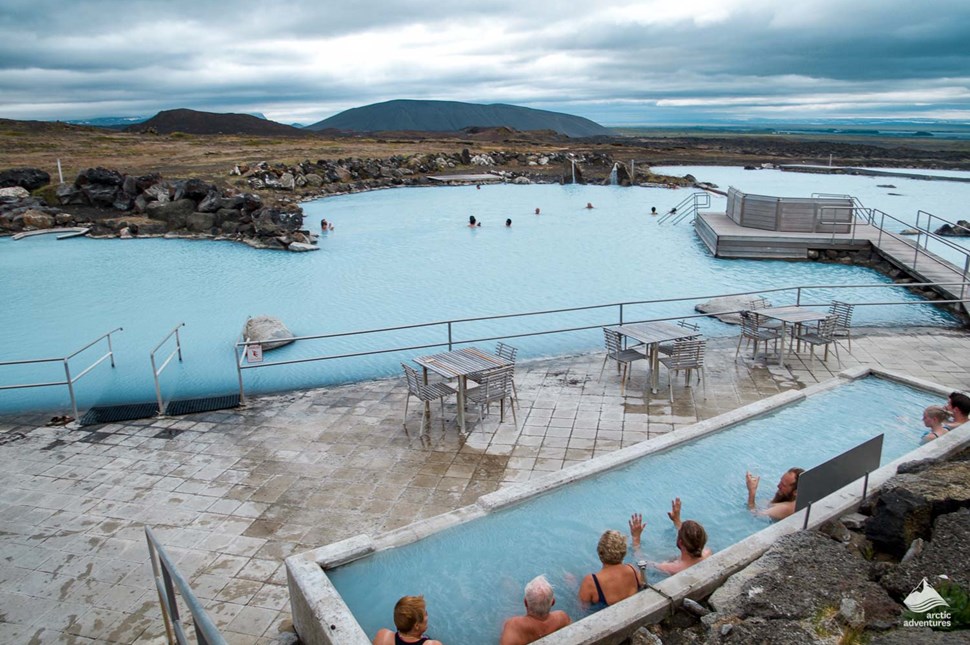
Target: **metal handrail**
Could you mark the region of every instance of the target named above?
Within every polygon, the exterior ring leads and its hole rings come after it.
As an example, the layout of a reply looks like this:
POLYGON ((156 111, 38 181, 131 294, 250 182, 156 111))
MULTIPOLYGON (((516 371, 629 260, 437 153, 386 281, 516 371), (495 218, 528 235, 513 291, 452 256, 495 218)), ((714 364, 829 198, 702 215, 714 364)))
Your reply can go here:
MULTIPOLYGON (((947 261, 928 250, 925 246, 920 245, 921 238, 925 236, 927 240, 932 239, 963 255, 964 259, 964 266, 962 272, 964 279, 959 296, 962 300, 966 295, 966 279, 970 273, 970 251, 930 231, 917 228, 917 238, 915 243, 908 239, 885 229, 883 225, 886 218, 912 228, 908 223, 896 217, 877 209, 872 209, 872 223, 879 228, 879 234, 877 244, 881 243, 881 239, 884 232, 893 239, 912 245, 914 250, 913 269, 917 269, 919 257, 928 257, 934 262, 947 261), (875 217, 878 212, 880 219, 880 223, 875 225, 875 217)), ((961 269, 952 264, 957 271, 961 269)))
POLYGON ((668 212, 660 216, 657 220, 657 224, 662 224, 668 220, 672 220, 671 224, 677 224, 685 218, 697 212, 701 208, 706 208, 710 207, 710 197, 709 193, 702 191, 697 191, 689 195, 676 205, 668 212), (704 203, 700 203, 702 196, 704 203))
MULTIPOLYGON (((915 225, 909 223, 899 218, 878 209, 865 207, 855 196, 819 193, 813 193, 812 197, 846 198, 851 200, 854 206, 854 212, 858 218, 878 229, 877 245, 881 244, 883 232, 896 240, 912 245, 914 249, 913 269, 916 269, 921 255, 930 258, 935 262, 946 261, 930 251, 928 247, 928 240, 931 239, 940 243, 964 257, 963 277, 970 275, 970 250, 951 241, 931 231, 933 218, 954 227, 967 228, 955 223, 922 210, 918 210, 915 225), (917 231, 915 243, 905 237, 893 233, 885 229, 884 223, 887 218, 917 231), (921 215, 926 215, 928 220, 927 228, 920 227, 921 215), (875 222, 879 215, 879 223, 875 222)), ((966 298, 966 280, 961 284, 960 299, 966 298)), ((954 265, 954 269, 960 270, 954 265)))
MULTIPOLYGON (((573 332, 601 328, 604 323, 474 338, 454 339, 454 324, 489 321, 551 314, 614 308, 618 310, 617 319, 604 324, 624 324, 630 322, 646 322, 646 320, 628 321, 624 319, 625 307, 702 300, 795 291, 795 305, 806 306, 828 306, 829 302, 802 302, 803 292, 818 289, 842 289, 920 287, 962 285, 966 286, 967 280, 951 282, 921 283, 907 283, 903 285, 894 283, 847 285, 803 285, 795 287, 784 287, 731 293, 622 302, 519 313, 464 318, 373 329, 295 337, 292 341, 329 339, 440 326, 447 326, 447 340, 419 345, 397 346, 379 349, 248 364, 243 363, 247 346, 261 344, 261 341, 248 340, 240 336, 233 348, 239 386, 240 402, 245 402, 243 370, 297 364, 443 347, 452 350, 454 345, 573 332)), ((861 306, 903 305, 936 305, 968 302, 963 299, 943 300, 895 301, 851 303, 861 306)), ((708 317, 714 314, 680 315, 667 318, 655 318, 650 321, 708 317)), ((738 313, 729 311, 717 313, 738 313)))
POLYGON ((175 592, 176 588, 187 605, 192 616, 197 642, 201 645, 226 645, 226 642, 209 616, 150 528, 147 524, 144 528, 157 591, 169 643, 189 644, 180 616, 175 592))
POLYGON ((57 358, 30 359, 0 362, 0 367, 14 365, 35 364, 53 362, 62 362, 65 373, 65 381, 18 384, 0 386, 0 391, 14 389, 24 389, 29 388, 67 385, 74 417, 76 421, 79 416, 74 388, 74 384, 96 367, 103 362, 110 359, 111 367, 115 368, 115 365, 111 335, 124 329, 121 326, 102 335, 81 348, 66 356, 57 358), (70 367, 69 360, 98 343, 98 342, 107 338, 108 351, 94 362, 78 374, 72 377, 70 367))
POLYGON ((162 372, 168 365, 174 356, 178 356, 179 362, 182 362, 182 354, 179 333, 179 328, 184 327, 185 323, 181 322, 166 335, 155 347, 150 353, 150 359, 152 367, 159 415, 163 414, 164 410, 164 405, 161 392, 159 377, 162 372), (175 348, 165 359, 160 367, 156 368, 155 353, 174 335, 175 339, 175 348))

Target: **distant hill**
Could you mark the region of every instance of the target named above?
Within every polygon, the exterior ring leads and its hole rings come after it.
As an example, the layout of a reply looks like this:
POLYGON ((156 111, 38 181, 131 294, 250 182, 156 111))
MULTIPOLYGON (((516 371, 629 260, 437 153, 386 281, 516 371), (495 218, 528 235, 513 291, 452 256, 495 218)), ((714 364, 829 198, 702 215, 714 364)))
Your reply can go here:
POLYGON ((572 137, 612 136, 610 130, 588 119, 562 113, 503 104, 484 105, 449 101, 417 100, 407 100, 401 99, 350 109, 305 127, 309 130, 335 129, 362 132, 397 131, 429 131, 434 132, 457 131, 470 127, 507 127, 518 131, 549 130, 572 137))
POLYGON ((161 134, 169 134, 176 132, 205 135, 210 134, 241 134, 265 136, 307 136, 304 130, 247 114, 221 113, 213 113, 184 109, 161 111, 150 119, 129 127, 125 131, 142 132, 151 129, 161 134))

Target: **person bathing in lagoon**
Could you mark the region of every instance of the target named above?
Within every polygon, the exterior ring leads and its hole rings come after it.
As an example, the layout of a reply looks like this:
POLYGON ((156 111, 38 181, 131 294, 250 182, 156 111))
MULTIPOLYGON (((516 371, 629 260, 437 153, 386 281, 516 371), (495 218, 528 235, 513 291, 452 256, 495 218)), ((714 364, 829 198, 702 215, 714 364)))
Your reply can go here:
POLYGON ((655 216, 659 215, 658 214, 656 208, 657 207, 651 207, 650 215, 655 216))
POLYGON ((481 223, 477 221, 474 215, 470 216, 469 215, 468 227, 473 228, 482 226, 481 225, 481 223))
POLYGON ((423 596, 403 596, 396 604, 394 610, 394 622, 397 631, 393 632, 388 629, 380 629, 373 641, 373 645, 442 645, 440 641, 430 639, 424 632, 428 625, 428 616, 423 596))
POLYGON ((527 613, 523 616, 515 616, 505 620, 499 643, 503 645, 526 645, 539 639, 570 624, 571 620, 564 611, 550 611, 555 602, 553 587, 544 576, 540 574, 525 586, 524 602, 527 613))
POLYGON ((948 423, 944 423, 944 427, 948 430, 952 430, 968 422, 968 416, 970 416, 970 396, 959 392, 952 392, 948 397, 946 409, 950 414, 953 420, 948 423))
MULTIPOLYGON (((680 557, 667 562, 657 563, 650 563, 657 569, 669 575, 673 575, 709 557, 712 553, 710 549, 706 548, 707 536, 706 532, 701 524, 693 520, 681 521, 681 501, 679 497, 671 502, 671 510, 668 515, 678 532, 677 536, 676 545, 680 552, 680 557)), ((642 520, 642 515, 634 513, 631 517, 629 524, 631 534, 634 557, 641 558, 640 551, 641 535, 645 527, 642 520)))
POLYGON ((796 501, 798 478, 805 469, 797 468, 792 468, 784 473, 778 484, 776 493, 766 509, 759 510, 756 505, 755 499, 760 477, 754 475, 749 472, 746 473, 746 484, 748 492, 747 504, 749 509, 759 515, 765 515, 776 521, 784 519, 794 513, 796 501))
POLYGON ((512 222, 511 218, 508 218, 505 223, 506 228, 507 227, 511 227, 512 226, 512 222))
POLYGON ((921 443, 927 443, 942 436, 949 431, 944 425, 949 416, 947 410, 939 406, 929 406, 923 412, 922 419, 924 426, 930 430, 922 436, 921 443))
POLYGON ((332 224, 328 222, 329 221, 325 218, 321 220, 321 228, 323 232, 325 232, 332 231, 334 228, 332 224))
POLYGON ((588 202, 586 206, 586 209, 592 209, 595 207, 590 203, 592 202, 588 202))
POLYGON ((535 208, 535 215, 540 215, 540 208, 536 207, 538 208, 535 208))
POLYGON ((622 562, 627 552, 627 545, 625 536, 617 530, 607 530, 602 535, 598 544, 597 550, 602 566, 601 570, 594 574, 587 575, 582 581, 579 588, 579 600, 588 605, 610 606, 633 595, 646 585, 637 566, 622 562))

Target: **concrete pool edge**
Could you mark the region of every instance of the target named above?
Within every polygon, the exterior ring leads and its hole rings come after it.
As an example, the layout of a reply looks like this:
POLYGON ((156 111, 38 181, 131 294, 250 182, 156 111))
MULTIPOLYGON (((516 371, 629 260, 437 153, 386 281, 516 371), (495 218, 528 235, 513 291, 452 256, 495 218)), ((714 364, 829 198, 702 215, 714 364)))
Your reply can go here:
MULTIPOLYGON (((324 571, 376 552, 409 544, 434 533, 520 503, 562 485, 607 471, 646 455, 668 449, 858 379, 872 375, 945 396, 952 388, 887 370, 859 367, 843 371, 833 378, 801 390, 784 392, 698 423, 679 431, 640 443, 526 483, 513 485, 480 498, 476 503, 384 533, 377 537, 360 535, 285 559, 294 626, 304 642, 337 645, 371 643, 324 571)), ((658 621, 686 597, 701 598, 720 585, 725 579, 762 555, 778 538, 801 529, 805 517, 801 513, 768 527, 719 552, 701 564, 668 579, 634 597, 585 618, 539 643, 611 643, 620 641, 641 626, 658 621)), ((899 463, 916 459, 944 457, 970 443, 970 423, 883 466, 870 476, 870 490, 875 490, 893 476, 899 463)), ((856 482, 812 506, 811 528, 859 506, 862 485, 856 482)))

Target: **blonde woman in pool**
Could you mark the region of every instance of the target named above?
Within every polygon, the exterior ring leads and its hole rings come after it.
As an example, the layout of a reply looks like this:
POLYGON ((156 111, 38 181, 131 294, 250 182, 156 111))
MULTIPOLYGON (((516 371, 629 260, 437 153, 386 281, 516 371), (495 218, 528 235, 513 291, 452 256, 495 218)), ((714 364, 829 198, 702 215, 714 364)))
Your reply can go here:
POLYGON ((944 424, 949 418, 947 410, 940 406, 928 406, 923 413, 922 419, 924 426, 930 430, 922 436, 921 443, 927 443, 940 437, 947 433, 948 431, 944 424))
POLYGON ((630 597, 646 585, 637 566, 623 562, 627 552, 626 536, 615 530, 607 530, 602 535, 598 543, 597 552, 603 566, 596 574, 589 574, 582 580, 579 590, 579 600, 586 605, 608 606, 630 597))

